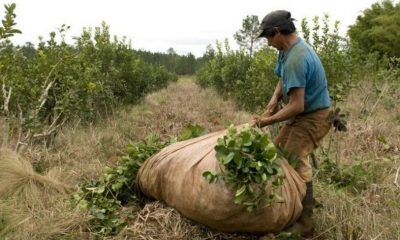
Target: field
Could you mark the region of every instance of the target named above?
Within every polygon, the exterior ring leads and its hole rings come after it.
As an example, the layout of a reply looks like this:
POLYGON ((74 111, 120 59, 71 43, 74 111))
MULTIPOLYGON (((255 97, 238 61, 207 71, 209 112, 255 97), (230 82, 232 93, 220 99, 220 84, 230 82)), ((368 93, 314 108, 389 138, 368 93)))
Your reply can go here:
MULTIPOLYGON (((194 83, 193 77, 182 77, 175 83, 170 83, 167 88, 146 96, 140 104, 113 110, 113 114, 95 124, 83 125, 78 122, 70 123, 59 132, 51 146, 39 145, 28 149, 20 161, 12 152, 2 152, 0 167, 0 193, 2 197, 0 201, 0 239, 189 239, 257 239, 257 236, 238 234, 227 234, 211 230, 187 219, 161 202, 150 202, 143 206, 129 204, 121 210, 129 221, 128 226, 115 236, 103 237, 91 231, 88 225, 88 214, 71 205, 69 199, 80 183, 98 178, 107 166, 114 166, 128 143, 140 141, 151 133, 156 133, 162 136, 177 135, 187 123, 202 125, 208 132, 224 129, 229 123, 238 124, 249 122, 253 116, 246 112, 237 110, 233 102, 220 98, 215 91, 201 88, 194 83)), ((343 102, 337 104, 346 115, 349 131, 345 133, 331 131, 324 140, 323 145, 316 153, 318 165, 314 172, 315 199, 319 202, 315 210, 316 234, 314 239, 400 239, 400 181, 399 177, 400 161, 400 109, 397 105, 400 95, 397 84, 384 82, 377 86, 372 79, 365 79, 362 84, 356 84, 343 102)))

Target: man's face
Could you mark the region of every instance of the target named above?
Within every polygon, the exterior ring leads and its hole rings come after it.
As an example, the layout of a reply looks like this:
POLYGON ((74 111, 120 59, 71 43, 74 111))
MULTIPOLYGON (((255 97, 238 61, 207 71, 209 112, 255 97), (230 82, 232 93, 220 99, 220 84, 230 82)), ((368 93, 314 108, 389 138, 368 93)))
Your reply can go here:
POLYGON ((276 48, 278 50, 282 50, 280 44, 280 33, 278 32, 274 34, 275 35, 271 37, 267 37, 268 45, 269 46, 276 48))

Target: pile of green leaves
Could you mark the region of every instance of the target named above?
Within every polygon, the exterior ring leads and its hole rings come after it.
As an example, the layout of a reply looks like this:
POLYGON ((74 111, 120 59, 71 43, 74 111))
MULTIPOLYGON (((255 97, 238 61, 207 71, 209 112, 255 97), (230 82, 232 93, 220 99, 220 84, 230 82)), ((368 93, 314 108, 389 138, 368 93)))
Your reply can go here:
POLYGON ((126 224, 125 220, 121 217, 119 211, 123 205, 129 202, 136 202, 138 199, 133 186, 138 170, 144 161, 170 143, 162 143, 160 138, 154 134, 144 140, 136 144, 128 144, 126 151, 126 155, 119 157, 117 166, 113 167, 106 167, 105 171, 98 180, 86 182, 81 186, 79 191, 73 195, 73 201, 85 210, 88 210, 91 217, 90 224, 91 231, 95 232, 101 235, 108 235, 118 233, 126 224))
POLYGON ((252 211, 262 205, 267 206, 282 198, 276 194, 276 189, 283 184, 284 175, 280 165, 277 149, 271 141, 268 135, 260 129, 252 127, 247 124, 239 131, 232 124, 228 129, 227 134, 222 138, 218 139, 218 143, 215 147, 217 160, 221 165, 221 173, 214 173, 210 171, 203 172, 203 175, 209 183, 222 179, 228 183, 232 183, 236 188, 234 203, 241 204, 246 206, 248 211, 252 211))
POLYGON ((198 125, 189 124, 183 128, 181 134, 177 137, 173 136, 163 142, 158 135, 152 134, 144 140, 135 144, 128 144, 126 148, 126 152, 123 156, 119 157, 117 165, 113 167, 107 167, 98 180, 89 181, 82 184, 78 192, 72 195, 72 203, 89 212, 90 219, 89 224, 90 230, 100 235, 110 235, 117 234, 125 227, 128 216, 121 211, 122 207, 132 203, 140 203, 141 199, 139 194, 133 187, 139 169, 144 161, 165 147, 177 141, 181 141, 199 136, 205 133, 204 128, 198 125))

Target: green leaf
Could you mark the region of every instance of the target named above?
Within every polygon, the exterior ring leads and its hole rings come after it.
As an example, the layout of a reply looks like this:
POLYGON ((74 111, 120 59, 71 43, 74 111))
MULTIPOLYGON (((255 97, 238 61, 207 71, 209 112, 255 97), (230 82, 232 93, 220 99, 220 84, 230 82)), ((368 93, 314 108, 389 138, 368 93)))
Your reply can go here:
POLYGON ((105 190, 105 186, 103 185, 99 187, 98 187, 96 191, 96 193, 100 194, 104 192, 105 190))
POLYGON ((240 194, 242 195, 236 196, 234 198, 234 202, 235 204, 239 204, 243 202, 245 194, 244 196, 244 194, 240 194))
POLYGON ((240 187, 236 192, 235 197, 236 197, 240 196, 244 194, 246 190, 246 186, 244 185, 240 187))
POLYGON ((214 148, 217 153, 219 152, 226 153, 227 151, 226 147, 222 145, 216 145, 214 148))
POLYGON ((228 133, 231 135, 235 135, 237 132, 236 127, 232 124, 231 124, 228 129, 228 133))
POLYGON ((267 176, 264 172, 262 175, 262 180, 265 182, 267 180, 267 176))
POLYGON ((123 184, 122 182, 117 182, 113 184, 112 183, 112 187, 111 185, 112 190, 116 191, 122 188, 123 184))
POLYGON ((248 185, 247 187, 249 194, 253 195, 254 193, 254 189, 250 186, 252 185, 248 185))
POLYGON ((228 147, 230 148, 234 148, 235 146, 236 141, 232 139, 229 139, 227 142, 228 147))
POLYGON ((255 206, 253 205, 249 205, 251 206, 247 206, 246 210, 249 212, 253 212, 255 208, 255 206))
POLYGON ((269 141, 268 137, 267 135, 263 135, 260 139, 259 141, 260 149, 264 149, 267 148, 269 141))
POLYGON ((223 164, 225 165, 232 161, 233 157, 234 159, 235 154, 234 152, 230 152, 224 159, 223 164))
POLYGON ((248 153, 252 150, 251 149, 247 147, 244 147, 240 150, 246 153, 248 153))
POLYGON ((242 134, 243 147, 244 146, 246 146, 247 147, 252 145, 251 136, 252 135, 248 132, 246 132, 242 134))
POLYGON ((202 135, 205 131, 205 129, 199 125, 197 125, 187 124, 183 129, 178 139, 181 141, 197 137, 202 135))
POLYGON ((207 172, 203 172, 202 176, 204 177, 206 181, 210 183, 215 182, 217 178, 217 174, 210 171, 205 171, 207 172))
POLYGON ((23 33, 19 30, 17 29, 13 29, 9 31, 9 33, 14 34, 18 33, 19 34, 23 33))
POLYGON ((271 166, 272 165, 266 165, 266 169, 268 174, 272 175, 273 174, 273 170, 271 166))
POLYGON ((226 158, 226 154, 222 152, 217 152, 216 155, 217 160, 222 163, 223 163, 224 159, 226 158))
POLYGON ((239 154, 235 154, 234 159, 235 165, 236 163, 236 168, 239 169, 241 168, 243 164, 243 160, 239 154))
POLYGON ((254 175, 253 177, 255 182, 257 183, 261 183, 261 177, 258 175, 254 175))

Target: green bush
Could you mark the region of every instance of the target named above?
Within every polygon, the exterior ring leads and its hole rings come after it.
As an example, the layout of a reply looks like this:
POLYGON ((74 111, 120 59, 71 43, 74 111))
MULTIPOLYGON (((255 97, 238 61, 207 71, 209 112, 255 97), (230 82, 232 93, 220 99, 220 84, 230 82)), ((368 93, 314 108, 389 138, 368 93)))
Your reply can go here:
POLYGON ((236 51, 230 50, 228 43, 225 41, 225 50, 222 51, 221 45, 217 42, 217 50, 214 57, 203 66, 197 73, 197 82, 203 87, 213 87, 224 97, 228 97, 234 99, 240 107, 250 110, 255 110, 264 107, 274 90, 276 85, 277 79, 273 74, 273 69, 275 65, 276 55, 274 51, 268 50, 257 52, 253 58, 243 51, 236 51))
POLYGON ((345 188, 353 192, 358 193, 365 190, 369 187, 371 183, 377 183, 381 179, 384 174, 385 168, 385 161, 380 161, 372 160, 368 161, 359 157, 356 157, 354 162, 350 165, 338 165, 337 163, 327 159, 323 161, 318 171, 318 179, 323 182, 328 184, 332 184, 340 188, 345 188))
POLYGON ((237 83, 235 94, 235 98, 239 105, 240 106, 251 111, 258 111, 265 108, 275 89, 278 79, 275 75, 273 71, 277 60, 277 56, 275 51, 270 49, 265 49, 262 51, 257 52, 251 62, 251 64, 246 73, 245 81, 237 83))

